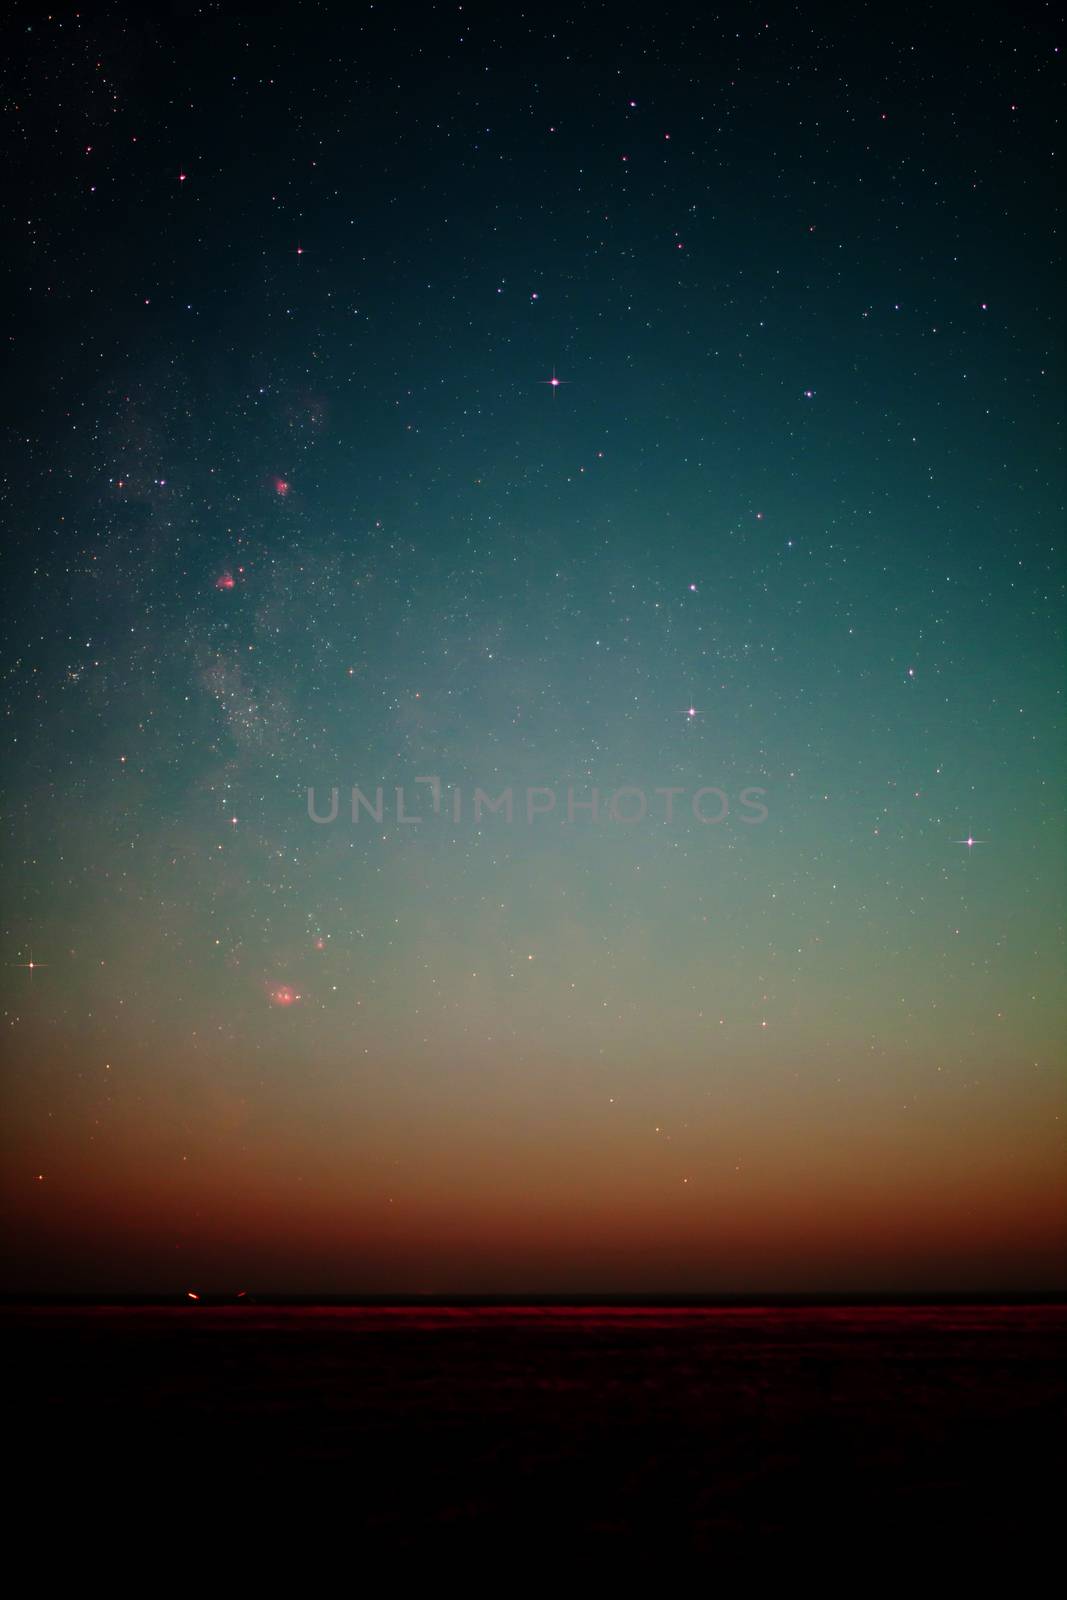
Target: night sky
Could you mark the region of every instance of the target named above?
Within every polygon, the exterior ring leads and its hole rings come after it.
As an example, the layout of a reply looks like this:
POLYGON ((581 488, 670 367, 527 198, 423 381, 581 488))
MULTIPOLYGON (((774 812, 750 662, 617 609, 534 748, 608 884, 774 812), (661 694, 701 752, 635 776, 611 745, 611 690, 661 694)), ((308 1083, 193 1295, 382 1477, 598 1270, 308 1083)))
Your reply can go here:
POLYGON ((142 14, 21 11, 8 29, 5 427, 4 1178, 8 1287, 62 1292, 599 1293, 1029 1289, 1064 1283, 1062 465, 1053 103, 1062 61, 1051 11, 737 9, 302 7, 251 17, 180 5, 142 14), (476 786, 515 810, 472 812, 476 786))

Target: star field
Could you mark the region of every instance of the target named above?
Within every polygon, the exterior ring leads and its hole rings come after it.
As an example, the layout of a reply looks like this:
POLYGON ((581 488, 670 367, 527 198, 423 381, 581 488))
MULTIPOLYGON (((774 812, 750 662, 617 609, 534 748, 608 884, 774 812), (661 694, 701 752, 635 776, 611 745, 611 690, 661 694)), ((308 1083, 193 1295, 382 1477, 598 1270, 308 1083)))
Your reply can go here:
POLYGON ((1061 1281, 1063 1254, 1063 503, 1054 105, 1062 42, 1050 11, 860 14, 844 29, 807 12, 656 15, 587 6, 523 14, 438 5, 413 30, 390 7, 237 18, 208 5, 171 18, 43 16, 19 22, 6 96, 16 238, 6 264, 11 368, 4 475, 6 788, 2 989, 11 1282, 25 1288, 467 1292, 1043 1287, 1061 1281), (511 789, 514 816, 474 802, 511 789))

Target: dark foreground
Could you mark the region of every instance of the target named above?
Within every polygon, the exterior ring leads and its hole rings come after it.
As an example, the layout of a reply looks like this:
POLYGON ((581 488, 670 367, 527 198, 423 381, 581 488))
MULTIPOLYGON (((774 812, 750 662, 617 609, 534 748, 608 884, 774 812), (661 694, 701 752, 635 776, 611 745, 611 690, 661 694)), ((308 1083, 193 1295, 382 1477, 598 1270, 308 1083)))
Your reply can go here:
POLYGON ((308 1559, 364 1552, 506 1554, 521 1567, 552 1554, 820 1552, 823 1559, 1050 1547, 1060 1509, 1065 1403, 1062 1357, 1067 1311, 1061 1307, 698 1309, 272 1309, 249 1307, 7 1310, 8 1457, 24 1486, 15 1524, 54 1545, 88 1527, 95 1552, 135 1530, 153 1540, 166 1565, 216 1559, 218 1538, 250 1568, 302 1545, 308 1559))

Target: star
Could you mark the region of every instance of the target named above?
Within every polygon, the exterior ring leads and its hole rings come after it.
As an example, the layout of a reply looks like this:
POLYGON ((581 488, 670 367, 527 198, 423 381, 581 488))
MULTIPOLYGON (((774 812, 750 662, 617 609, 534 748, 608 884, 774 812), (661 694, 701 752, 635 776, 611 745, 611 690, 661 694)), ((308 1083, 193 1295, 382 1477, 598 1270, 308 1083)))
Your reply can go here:
POLYGON ((547 380, 541 380, 541 383, 552 388, 554 392, 558 392, 558 388, 569 380, 559 380, 553 367, 551 378, 547 380))
POLYGON ((32 975, 35 971, 48 966, 50 964, 36 961, 32 957, 27 963, 11 963, 9 965, 17 969, 26 970, 32 975))
POLYGON ((955 844, 967 847, 969 850, 977 846, 988 842, 977 839, 970 835, 965 839, 953 841, 955 844))

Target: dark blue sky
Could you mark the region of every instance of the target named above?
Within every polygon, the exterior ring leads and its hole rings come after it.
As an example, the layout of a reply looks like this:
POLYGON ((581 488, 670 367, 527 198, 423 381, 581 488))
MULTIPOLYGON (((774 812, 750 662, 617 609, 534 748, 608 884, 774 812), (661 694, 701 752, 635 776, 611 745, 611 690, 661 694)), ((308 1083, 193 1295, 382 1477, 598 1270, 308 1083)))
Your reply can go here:
POLYGON ((180 8, 152 17, 28 17, 18 24, 7 98, 15 243, 8 257, 5 963, 12 1152, 7 1179, 19 1286, 165 1289, 195 1281, 343 1292, 1041 1287, 1062 1262, 1062 384, 1055 228, 1057 30, 999 12, 648 13, 589 7, 531 13, 359 7, 246 17, 180 8), (608 803, 623 785, 649 797, 649 815, 631 826, 566 811, 567 790, 608 803), (442 814, 400 824, 392 795, 427 774, 442 780, 442 814), (475 789, 515 789, 516 819, 464 810, 475 789), (344 819, 352 785, 388 798, 382 824, 344 819), (336 825, 308 820, 310 786, 344 797, 336 825), (720 824, 692 814, 701 787, 726 797, 720 824), (553 788, 555 811, 525 821, 527 788, 553 788), (761 790, 765 822, 744 813, 746 789, 761 790), (655 789, 684 791, 670 822, 655 789))

